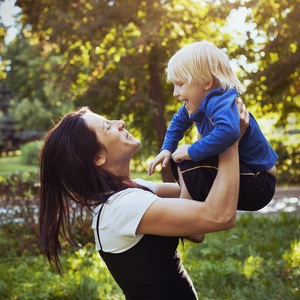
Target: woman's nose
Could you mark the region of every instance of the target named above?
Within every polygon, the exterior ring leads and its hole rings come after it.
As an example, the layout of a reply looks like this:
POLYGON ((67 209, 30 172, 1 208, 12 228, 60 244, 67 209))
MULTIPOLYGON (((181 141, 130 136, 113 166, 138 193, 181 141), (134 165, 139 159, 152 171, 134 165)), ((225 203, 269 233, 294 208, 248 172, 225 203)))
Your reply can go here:
POLYGON ((121 130, 125 127, 125 122, 122 120, 118 120, 117 123, 118 129, 121 130))

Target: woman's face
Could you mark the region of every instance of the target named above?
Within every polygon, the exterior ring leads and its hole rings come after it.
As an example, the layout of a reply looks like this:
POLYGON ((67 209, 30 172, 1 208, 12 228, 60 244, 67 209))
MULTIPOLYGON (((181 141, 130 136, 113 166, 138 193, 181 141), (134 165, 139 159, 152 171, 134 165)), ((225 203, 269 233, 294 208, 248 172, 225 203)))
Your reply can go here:
POLYGON ((100 142, 105 148, 104 153, 99 153, 104 155, 106 159, 111 164, 117 163, 123 160, 130 158, 140 146, 140 141, 132 136, 125 128, 125 124, 124 121, 118 120, 108 120, 103 117, 88 110, 83 116, 83 118, 87 124, 89 128, 94 130, 100 142))

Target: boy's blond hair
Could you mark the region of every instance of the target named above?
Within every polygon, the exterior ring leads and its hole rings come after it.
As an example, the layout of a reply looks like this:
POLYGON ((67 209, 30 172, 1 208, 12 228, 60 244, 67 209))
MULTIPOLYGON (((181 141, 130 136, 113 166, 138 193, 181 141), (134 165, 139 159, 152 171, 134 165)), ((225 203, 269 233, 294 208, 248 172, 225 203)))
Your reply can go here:
POLYGON ((240 93, 244 92, 245 88, 238 79, 231 66, 227 55, 210 42, 195 42, 184 47, 172 56, 168 63, 167 70, 167 78, 174 83, 182 82, 187 80, 189 83, 196 82, 204 86, 210 83, 212 79, 216 78, 219 82, 221 87, 225 90, 229 88, 235 88, 240 93))

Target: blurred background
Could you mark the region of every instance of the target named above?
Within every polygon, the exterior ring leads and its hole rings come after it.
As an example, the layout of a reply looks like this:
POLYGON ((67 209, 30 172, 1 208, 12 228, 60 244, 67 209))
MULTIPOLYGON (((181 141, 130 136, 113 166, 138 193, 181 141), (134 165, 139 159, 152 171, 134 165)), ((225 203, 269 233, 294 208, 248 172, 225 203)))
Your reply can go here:
MULTIPOLYGON (((192 42, 202 40, 211 41, 228 55, 239 78, 248 89, 242 97, 248 108, 257 119, 263 132, 278 154, 278 179, 280 184, 296 184, 300 182, 300 81, 299 77, 300 65, 300 28, 299 24, 300 0, 219 0, 215 1, 193 0, 126 0, 76 0, 6 0, 0 2, 0 38, 1 42, 0 53, 1 66, 0 73, 0 152, 2 157, 21 154, 20 147, 29 142, 39 140, 52 124, 61 116, 80 106, 89 106, 91 110, 113 119, 123 119, 130 132, 142 141, 142 147, 134 158, 133 169, 137 171, 146 170, 150 159, 157 154, 163 141, 167 126, 180 104, 172 95, 173 85, 166 81, 165 69, 168 59, 181 47, 192 42)), ((190 130, 183 142, 191 143, 195 135, 195 130, 190 130)), ((163 180, 171 180, 167 170, 162 175, 163 180)))

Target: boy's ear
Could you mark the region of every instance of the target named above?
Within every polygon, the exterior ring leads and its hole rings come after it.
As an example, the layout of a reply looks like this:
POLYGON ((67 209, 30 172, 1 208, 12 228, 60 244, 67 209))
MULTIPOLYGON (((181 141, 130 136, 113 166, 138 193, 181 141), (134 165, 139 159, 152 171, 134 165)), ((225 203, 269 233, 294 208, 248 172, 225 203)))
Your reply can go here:
POLYGON ((214 81, 213 77, 205 86, 204 84, 204 89, 207 90, 209 90, 213 85, 214 81))
POLYGON ((103 156, 98 155, 95 160, 96 164, 96 165, 100 166, 104 164, 105 164, 106 160, 107 159, 103 156))

